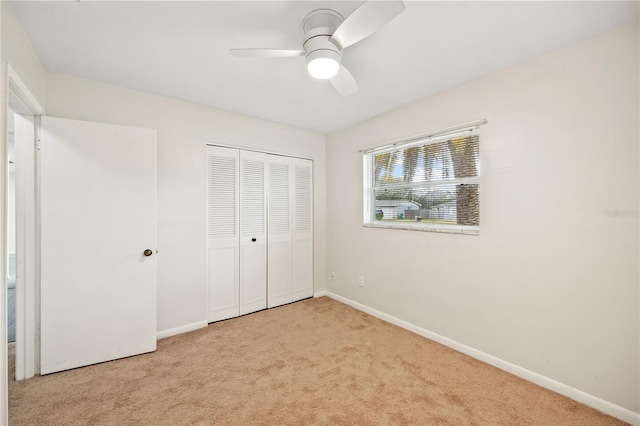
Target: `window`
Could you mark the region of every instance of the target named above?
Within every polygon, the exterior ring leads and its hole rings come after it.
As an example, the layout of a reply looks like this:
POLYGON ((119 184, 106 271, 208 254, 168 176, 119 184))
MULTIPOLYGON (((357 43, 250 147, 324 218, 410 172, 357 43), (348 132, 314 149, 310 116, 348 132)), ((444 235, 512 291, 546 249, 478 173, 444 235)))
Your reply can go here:
POLYGON ((365 190, 364 226, 368 226, 472 234, 479 235, 480 215, 479 145, 479 133, 478 126, 452 132, 400 143, 364 152, 365 190))

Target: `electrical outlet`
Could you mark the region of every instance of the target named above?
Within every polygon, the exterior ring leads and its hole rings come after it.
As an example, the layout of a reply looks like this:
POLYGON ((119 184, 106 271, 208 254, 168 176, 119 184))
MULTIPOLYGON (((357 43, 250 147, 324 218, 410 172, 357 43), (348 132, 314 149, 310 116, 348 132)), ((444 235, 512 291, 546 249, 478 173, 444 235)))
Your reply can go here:
POLYGON ((363 276, 359 276, 358 279, 358 284, 360 287, 364 287, 365 285, 364 278, 363 276))
POLYGON ((331 273, 330 278, 332 282, 335 282, 335 277, 336 279, 335 273, 331 273))

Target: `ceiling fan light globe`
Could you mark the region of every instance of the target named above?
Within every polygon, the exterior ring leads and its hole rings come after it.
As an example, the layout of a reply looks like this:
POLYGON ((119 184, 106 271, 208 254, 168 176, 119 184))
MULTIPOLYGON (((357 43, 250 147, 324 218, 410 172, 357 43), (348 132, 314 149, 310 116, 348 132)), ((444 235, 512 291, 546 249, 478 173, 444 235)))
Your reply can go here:
POLYGON ((339 62, 332 58, 323 57, 319 57, 308 62, 308 71, 311 76, 318 79, 329 79, 335 76, 338 72, 340 66, 339 62))

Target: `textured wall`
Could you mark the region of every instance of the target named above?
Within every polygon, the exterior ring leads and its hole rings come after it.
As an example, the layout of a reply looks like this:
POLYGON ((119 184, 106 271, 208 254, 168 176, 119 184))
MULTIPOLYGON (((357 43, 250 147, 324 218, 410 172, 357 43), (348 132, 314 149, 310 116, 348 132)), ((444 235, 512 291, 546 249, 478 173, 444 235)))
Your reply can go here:
POLYGON ((328 290, 636 412, 639 412, 639 290, 638 251, 639 62, 638 27, 627 27, 586 40, 425 99, 327 137, 327 273, 335 273, 335 281, 328 280, 328 290), (484 118, 490 122, 481 128, 481 213, 480 236, 472 236, 367 228, 362 227, 362 156, 356 149, 484 118), (358 288, 357 276, 364 276, 366 285, 358 288))
POLYGON ((157 129, 158 223, 158 331, 164 331, 206 320, 206 142, 226 144, 310 158, 314 160, 314 283, 316 291, 325 289, 325 135, 293 128, 248 117, 60 74, 47 74, 47 109, 49 115, 60 117, 152 128, 157 129))
POLYGON ((45 107, 45 71, 38 57, 13 10, 11 3, 3 0, 0 4, 2 11, 2 32, 1 36, 2 50, 2 60, 6 61, 15 71, 31 93, 35 98, 41 107, 45 107))

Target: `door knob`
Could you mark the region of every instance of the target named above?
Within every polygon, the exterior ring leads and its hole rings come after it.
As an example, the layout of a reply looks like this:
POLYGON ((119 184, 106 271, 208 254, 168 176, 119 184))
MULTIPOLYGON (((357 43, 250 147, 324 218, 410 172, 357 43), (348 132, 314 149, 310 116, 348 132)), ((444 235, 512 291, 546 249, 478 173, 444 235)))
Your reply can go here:
POLYGON ((153 253, 151 249, 146 249, 146 251, 145 249, 143 253, 144 255, 144 256, 148 257, 152 255, 153 253))

